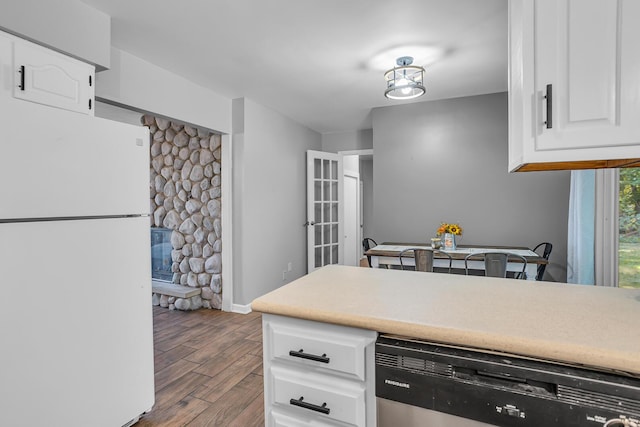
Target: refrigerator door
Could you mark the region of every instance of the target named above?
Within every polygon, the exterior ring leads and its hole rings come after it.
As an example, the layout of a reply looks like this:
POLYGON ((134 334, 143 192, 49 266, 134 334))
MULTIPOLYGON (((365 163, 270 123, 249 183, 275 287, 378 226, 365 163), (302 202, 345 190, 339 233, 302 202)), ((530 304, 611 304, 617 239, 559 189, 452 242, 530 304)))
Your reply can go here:
POLYGON ((154 403, 154 382, 150 258, 150 235, 148 217, 0 224, 0 279, 3 301, 0 311, 0 335, 2 342, 0 355, 0 426, 122 426, 151 408, 154 403))
POLYGON ((0 180, 3 184, 0 188, 0 222, 4 219, 134 214, 149 213, 149 133, 147 128, 84 115, 8 97, 0 93, 0 116, 4 117, 0 142, 0 180))

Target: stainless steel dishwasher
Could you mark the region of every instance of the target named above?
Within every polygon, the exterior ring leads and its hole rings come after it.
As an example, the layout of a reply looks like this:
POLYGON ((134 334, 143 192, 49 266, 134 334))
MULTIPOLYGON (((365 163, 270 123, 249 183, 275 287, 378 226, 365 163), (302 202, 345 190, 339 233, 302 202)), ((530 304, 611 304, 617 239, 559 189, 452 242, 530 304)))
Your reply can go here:
POLYGON ((640 427, 640 378, 620 373, 602 372, 579 367, 436 344, 381 334, 376 344, 376 386, 378 427, 465 427, 500 426, 571 427, 575 426, 640 427))

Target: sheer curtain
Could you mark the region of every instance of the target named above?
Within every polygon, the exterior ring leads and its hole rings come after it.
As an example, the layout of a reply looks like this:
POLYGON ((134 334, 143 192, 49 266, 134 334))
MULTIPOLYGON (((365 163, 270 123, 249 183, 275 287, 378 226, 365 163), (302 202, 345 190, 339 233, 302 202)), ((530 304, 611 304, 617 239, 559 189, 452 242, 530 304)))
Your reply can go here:
POLYGON ((567 259, 567 283, 594 285, 595 271, 594 261, 595 235, 595 170, 575 170, 571 172, 570 196, 568 226, 567 259))

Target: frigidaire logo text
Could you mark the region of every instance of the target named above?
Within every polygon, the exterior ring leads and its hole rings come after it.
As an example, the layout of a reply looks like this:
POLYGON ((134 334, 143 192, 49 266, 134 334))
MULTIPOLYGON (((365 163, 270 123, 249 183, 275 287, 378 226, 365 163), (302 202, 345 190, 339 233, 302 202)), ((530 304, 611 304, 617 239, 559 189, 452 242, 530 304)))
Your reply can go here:
POLYGON ((387 379, 384 380, 385 384, 393 385, 393 386, 405 388, 409 389, 410 388, 410 384, 387 379))

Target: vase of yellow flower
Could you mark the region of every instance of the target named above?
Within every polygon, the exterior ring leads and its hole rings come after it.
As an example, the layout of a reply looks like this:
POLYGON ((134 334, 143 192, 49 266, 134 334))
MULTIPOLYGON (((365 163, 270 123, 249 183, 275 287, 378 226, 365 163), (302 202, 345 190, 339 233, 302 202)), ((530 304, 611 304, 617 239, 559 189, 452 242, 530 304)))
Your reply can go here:
POLYGON ((462 229, 459 224, 453 223, 445 223, 443 222, 437 230, 437 235, 442 238, 442 248, 445 250, 456 250, 456 236, 460 236, 462 233, 462 229))

